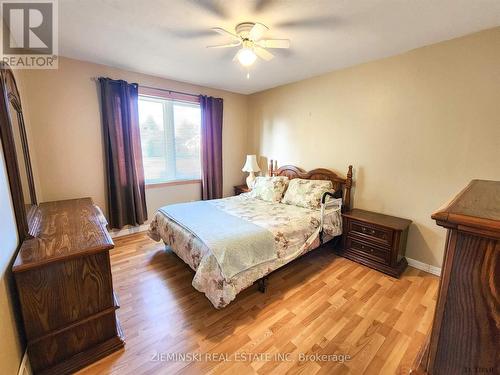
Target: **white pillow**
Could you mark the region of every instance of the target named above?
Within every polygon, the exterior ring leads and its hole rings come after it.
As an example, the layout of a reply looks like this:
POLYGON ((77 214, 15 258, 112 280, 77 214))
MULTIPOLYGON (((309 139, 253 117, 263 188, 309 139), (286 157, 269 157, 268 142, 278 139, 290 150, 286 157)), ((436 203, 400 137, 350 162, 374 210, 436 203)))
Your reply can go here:
POLYGON ((286 192, 281 202, 287 204, 294 205, 302 207, 315 209, 320 208, 321 200, 322 197, 325 192, 333 192, 333 185, 331 181, 327 180, 312 180, 295 178, 290 181, 286 192))
POLYGON ((251 197, 271 202, 279 202, 282 198, 285 191, 288 185, 289 180, 287 176, 282 176, 268 177, 260 176, 256 177, 254 185, 250 194, 251 197))

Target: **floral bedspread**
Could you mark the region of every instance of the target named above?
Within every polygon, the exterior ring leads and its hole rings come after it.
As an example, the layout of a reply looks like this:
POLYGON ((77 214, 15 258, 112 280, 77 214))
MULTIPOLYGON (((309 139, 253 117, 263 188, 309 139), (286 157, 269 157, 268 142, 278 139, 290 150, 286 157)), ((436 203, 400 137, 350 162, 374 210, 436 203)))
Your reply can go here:
MULTIPOLYGON (((157 241, 163 240, 177 255, 196 272, 192 284, 196 289, 204 293, 216 308, 223 308, 233 300, 239 292, 251 285, 257 280, 320 245, 319 236, 321 213, 319 209, 313 209, 284 204, 265 201, 251 197, 249 192, 238 196, 210 201, 222 210, 258 225, 266 228, 273 234, 277 259, 258 265, 236 275, 228 280, 223 277, 218 263, 211 251, 199 238, 159 211, 155 215, 150 225, 149 234, 151 238, 157 241)), ((323 237, 326 241, 342 233, 342 223, 340 209, 326 209, 323 219, 323 237)))

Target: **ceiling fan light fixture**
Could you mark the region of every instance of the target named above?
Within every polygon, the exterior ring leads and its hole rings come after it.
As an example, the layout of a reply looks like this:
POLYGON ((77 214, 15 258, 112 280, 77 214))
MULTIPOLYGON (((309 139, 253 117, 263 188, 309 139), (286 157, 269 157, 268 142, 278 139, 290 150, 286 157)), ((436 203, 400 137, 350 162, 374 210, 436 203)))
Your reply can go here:
POLYGON ((220 48, 241 47, 233 57, 233 62, 239 62, 243 67, 248 68, 259 58, 265 61, 269 61, 273 59, 274 55, 266 49, 281 48, 290 48, 290 40, 286 39, 261 39, 269 28, 263 24, 254 22, 244 22, 236 25, 234 32, 218 27, 213 28, 214 31, 220 34, 231 38, 233 42, 208 46, 210 48, 220 48))
POLYGON ((243 47, 238 54, 238 60, 240 64, 246 67, 252 65, 255 61, 257 57, 252 48, 247 47, 243 47))

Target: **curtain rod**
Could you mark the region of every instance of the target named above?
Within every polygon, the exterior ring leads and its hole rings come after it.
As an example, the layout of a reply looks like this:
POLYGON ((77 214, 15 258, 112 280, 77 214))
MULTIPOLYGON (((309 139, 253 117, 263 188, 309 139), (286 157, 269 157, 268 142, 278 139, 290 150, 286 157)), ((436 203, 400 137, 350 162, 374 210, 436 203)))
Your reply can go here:
POLYGON ((139 85, 139 87, 161 91, 178 94, 195 97, 199 97, 199 95, 197 94, 188 93, 179 91, 172 90, 159 88, 152 87, 143 85, 139 85))
MULTIPOLYGON (((138 84, 139 87, 141 87, 149 89, 161 91, 183 95, 194 97, 199 97, 199 95, 197 94, 188 93, 184 92, 166 89, 158 88, 149 86, 141 85, 138 84)), ((99 77, 91 77, 91 80, 97 82, 99 79, 99 77)))

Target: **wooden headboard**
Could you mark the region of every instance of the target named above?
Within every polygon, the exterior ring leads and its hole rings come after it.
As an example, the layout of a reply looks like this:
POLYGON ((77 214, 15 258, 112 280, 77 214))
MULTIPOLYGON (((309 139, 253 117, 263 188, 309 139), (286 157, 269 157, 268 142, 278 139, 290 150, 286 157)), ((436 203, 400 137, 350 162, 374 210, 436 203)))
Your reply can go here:
POLYGON ((330 170, 322 168, 314 169, 308 172, 298 167, 291 165, 286 165, 276 169, 276 161, 271 160, 269 164, 269 171, 271 176, 285 176, 291 179, 298 178, 316 180, 329 180, 332 182, 334 190, 339 191, 339 190, 343 191, 343 202, 342 211, 349 211, 351 207, 352 168, 352 164, 348 166, 347 178, 342 178, 334 172, 330 170))

